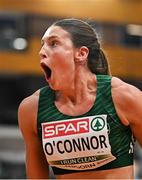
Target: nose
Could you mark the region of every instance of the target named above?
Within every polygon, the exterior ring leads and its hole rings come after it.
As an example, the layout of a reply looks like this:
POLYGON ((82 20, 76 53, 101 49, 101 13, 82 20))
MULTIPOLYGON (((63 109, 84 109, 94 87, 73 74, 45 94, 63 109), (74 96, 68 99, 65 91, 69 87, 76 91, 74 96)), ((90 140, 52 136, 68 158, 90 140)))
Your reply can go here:
POLYGON ((47 56, 43 48, 41 48, 41 50, 39 52, 40 59, 46 58, 47 56))

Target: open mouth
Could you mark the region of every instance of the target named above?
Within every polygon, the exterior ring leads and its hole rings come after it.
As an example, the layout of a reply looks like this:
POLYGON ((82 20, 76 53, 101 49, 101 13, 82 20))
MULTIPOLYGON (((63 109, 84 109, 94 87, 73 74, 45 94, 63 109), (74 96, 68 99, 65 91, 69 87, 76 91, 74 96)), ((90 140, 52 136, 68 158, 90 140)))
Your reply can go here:
POLYGON ((44 71, 45 75, 46 75, 46 79, 49 80, 51 76, 51 70, 45 63, 41 63, 41 66, 44 71))

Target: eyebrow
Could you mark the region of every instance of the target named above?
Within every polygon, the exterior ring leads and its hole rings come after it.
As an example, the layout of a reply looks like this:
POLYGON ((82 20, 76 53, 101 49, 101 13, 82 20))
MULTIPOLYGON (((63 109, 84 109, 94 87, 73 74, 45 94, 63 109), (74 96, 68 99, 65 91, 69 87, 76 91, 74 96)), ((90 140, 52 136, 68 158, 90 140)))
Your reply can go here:
POLYGON ((54 35, 52 36, 46 37, 41 39, 41 45, 45 40, 49 41, 53 39, 55 39, 60 38, 58 36, 54 35))

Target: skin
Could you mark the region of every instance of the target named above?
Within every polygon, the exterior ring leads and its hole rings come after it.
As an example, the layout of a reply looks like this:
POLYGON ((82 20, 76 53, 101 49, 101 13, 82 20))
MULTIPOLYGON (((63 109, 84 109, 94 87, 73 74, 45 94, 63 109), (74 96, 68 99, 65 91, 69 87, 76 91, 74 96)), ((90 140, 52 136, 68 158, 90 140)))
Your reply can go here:
MULTIPOLYGON (((95 74, 91 73, 87 66, 87 59, 89 51, 87 47, 83 46, 80 48, 74 48, 69 33, 65 31, 61 28, 56 26, 51 26, 46 32, 42 39, 42 47, 39 54, 40 56, 40 63, 44 73, 45 73, 45 77, 51 88, 56 91, 56 96, 55 105, 59 111, 65 114, 74 116, 83 114, 90 110, 94 103, 96 98, 96 91, 97 87, 96 78, 95 74), (48 65, 52 71, 50 79, 46 74, 44 70, 45 65, 48 65)), ((25 141, 26 149, 26 161, 27 177, 31 179, 48 179, 49 177, 48 164, 45 158, 40 140, 37 133, 37 114, 38 108, 39 90, 32 95, 23 100, 20 105, 18 113, 19 125, 23 135, 25 141)), ((117 113, 120 118, 121 122, 126 126, 130 125, 133 133, 140 145, 142 146, 142 92, 135 87, 128 84, 113 76, 112 81, 112 95, 114 103, 117 113)), ((71 174, 57 175, 56 178, 59 179, 95 179, 116 179, 133 179, 133 166, 128 166, 126 167, 118 168, 114 169, 97 171, 81 172, 71 174)))

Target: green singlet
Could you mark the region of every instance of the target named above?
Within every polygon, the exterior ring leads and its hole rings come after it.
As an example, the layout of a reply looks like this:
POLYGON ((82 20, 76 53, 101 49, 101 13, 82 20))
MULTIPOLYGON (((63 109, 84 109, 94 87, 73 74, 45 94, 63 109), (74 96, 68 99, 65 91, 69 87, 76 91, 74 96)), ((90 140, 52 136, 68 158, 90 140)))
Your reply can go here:
POLYGON ((43 149, 49 165, 53 168, 54 174, 62 174, 94 170, 103 170, 116 168, 128 166, 133 164, 133 148, 134 142, 132 137, 132 133, 129 126, 125 126, 121 123, 119 118, 116 113, 111 94, 111 76, 103 75, 97 75, 97 91, 96 100, 91 110, 84 114, 79 116, 71 116, 65 115, 58 111, 54 103, 55 97, 54 91, 48 86, 45 87, 40 90, 38 113, 37 122, 38 120, 38 130, 39 136, 42 140, 43 149))

